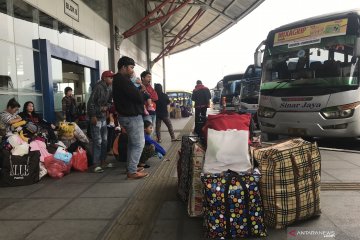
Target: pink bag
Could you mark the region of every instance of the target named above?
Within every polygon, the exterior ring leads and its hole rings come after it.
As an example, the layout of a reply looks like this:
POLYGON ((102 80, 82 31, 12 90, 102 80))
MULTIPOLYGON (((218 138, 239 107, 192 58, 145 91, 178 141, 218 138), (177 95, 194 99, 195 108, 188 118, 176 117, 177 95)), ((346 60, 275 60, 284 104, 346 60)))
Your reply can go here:
POLYGON ((49 176, 53 177, 54 178, 62 178, 64 175, 69 174, 71 169, 72 163, 71 161, 67 164, 64 162, 60 160, 55 159, 53 155, 49 155, 51 156, 45 157, 44 162, 45 168, 47 169, 49 176))
POLYGON ((74 169, 82 172, 87 171, 88 167, 88 161, 87 157, 86 152, 83 148, 79 147, 78 147, 77 151, 73 153, 72 160, 72 166, 74 169))

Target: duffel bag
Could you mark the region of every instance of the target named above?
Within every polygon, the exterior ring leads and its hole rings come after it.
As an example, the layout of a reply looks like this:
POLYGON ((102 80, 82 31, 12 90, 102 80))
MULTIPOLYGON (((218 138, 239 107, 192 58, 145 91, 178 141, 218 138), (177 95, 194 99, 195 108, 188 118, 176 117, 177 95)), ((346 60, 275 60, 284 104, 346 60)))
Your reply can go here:
POLYGON ((258 180, 261 176, 257 173, 247 174, 240 174, 230 171, 223 175, 217 174, 209 174, 202 176, 202 181, 204 185, 205 192, 204 205, 204 221, 207 232, 207 237, 214 239, 231 239, 238 238, 261 237, 267 236, 267 231, 264 222, 262 203, 260 192, 258 186, 258 180))
POLYGON ((39 171, 40 151, 31 151, 27 154, 22 156, 16 156, 12 155, 9 151, 5 150, 1 150, 1 153, 3 161, 3 165, 0 172, 0 186, 8 187, 17 186, 21 186, 33 184, 39 181, 39 171))
POLYGON ((279 229, 284 228, 288 225, 320 214, 320 186, 321 158, 319 150, 316 143, 308 142, 300 138, 297 138, 264 148, 254 150, 254 158, 259 163, 259 167, 262 177, 260 183, 267 225, 279 229))

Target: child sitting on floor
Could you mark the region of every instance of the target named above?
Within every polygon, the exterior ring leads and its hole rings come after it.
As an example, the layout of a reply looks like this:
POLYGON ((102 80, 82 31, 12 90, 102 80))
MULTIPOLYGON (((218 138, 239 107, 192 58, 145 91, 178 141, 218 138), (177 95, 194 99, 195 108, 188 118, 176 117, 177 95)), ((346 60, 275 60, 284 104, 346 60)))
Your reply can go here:
POLYGON ((145 163, 148 159, 156 155, 161 159, 165 156, 166 152, 162 146, 151 138, 151 134, 153 130, 153 126, 151 122, 146 120, 144 122, 144 128, 145 144, 140 160, 138 167, 140 167, 149 168, 150 166, 145 163))

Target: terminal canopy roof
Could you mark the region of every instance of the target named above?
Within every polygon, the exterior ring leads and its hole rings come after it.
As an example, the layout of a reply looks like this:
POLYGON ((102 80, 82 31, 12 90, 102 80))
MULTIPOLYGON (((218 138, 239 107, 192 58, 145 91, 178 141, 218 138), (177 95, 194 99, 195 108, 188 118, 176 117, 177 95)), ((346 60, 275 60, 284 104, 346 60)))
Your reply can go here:
POLYGON ((148 8, 149 12, 159 7, 159 5, 164 4, 161 9, 163 14, 174 9, 175 5, 179 6, 182 4, 183 6, 168 18, 160 23, 157 27, 151 28, 150 32, 153 45, 162 49, 162 35, 164 36, 165 46, 165 49, 176 37, 178 40, 166 54, 173 54, 199 45, 215 37, 228 29, 252 11, 265 0, 193 0, 189 1, 183 0, 179 0, 171 1, 165 5, 164 0, 149 0, 148 8), (183 4, 185 2, 188 4, 183 4))

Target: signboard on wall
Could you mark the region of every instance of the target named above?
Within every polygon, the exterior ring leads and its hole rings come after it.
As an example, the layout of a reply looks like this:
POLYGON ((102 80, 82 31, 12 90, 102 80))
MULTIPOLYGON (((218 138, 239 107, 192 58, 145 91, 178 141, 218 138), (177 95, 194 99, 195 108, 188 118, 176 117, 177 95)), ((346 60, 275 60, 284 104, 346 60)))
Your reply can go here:
POLYGON ((64 10, 65 14, 77 21, 79 21, 79 7, 77 3, 72 0, 64 0, 64 10))

